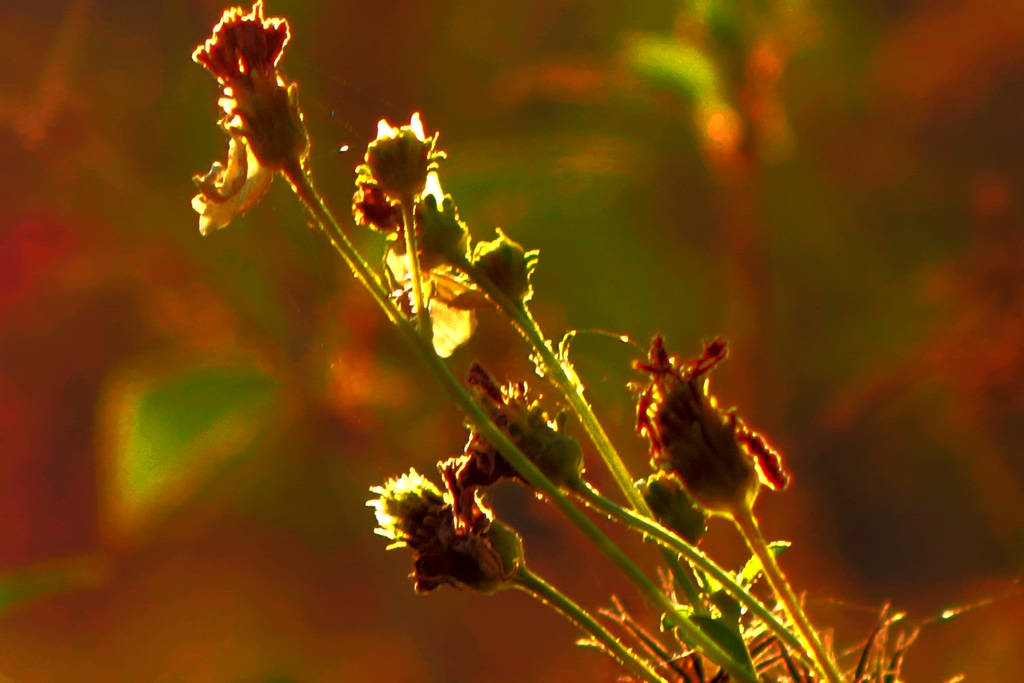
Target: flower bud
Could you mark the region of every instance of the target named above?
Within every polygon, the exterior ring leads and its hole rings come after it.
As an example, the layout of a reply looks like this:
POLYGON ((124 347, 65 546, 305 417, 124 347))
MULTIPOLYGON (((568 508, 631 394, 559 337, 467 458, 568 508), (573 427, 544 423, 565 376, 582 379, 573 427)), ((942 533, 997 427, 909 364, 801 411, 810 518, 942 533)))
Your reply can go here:
POLYGON ((513 301, 529 301, 532 296, 531 276, 536 267, 539 254, 537 250, 525 251, 522 246, 508 238, 500 229, 496 229, 497 237, 491 241, 477 243, 472 256, 472 264, 491 280, 503 294, 513 301))
POLYGON ((697 544, 707 530, 706 515, 695 503, 676 476, 664 472, 658 472, 651 475, 645 480, 637 482, 638 489, 658 522, 664 526, 676 532, 679 536, 692 544, 697 544))
POLYGON ((410 201, 422 193, 426 185, 428 172, 436 168, 437 161, 444 157, 443 153, 435 150, 437 134, 427 139, 419 113, 413 113, 409 124, 395 129, 385 120, 379 121, 377 138, 370 143, 365 154, 365 164, 369 174, 387 195, 398 201, 410 201))
POLYGON ((357 224, 388 234, 395 233, 403 228, 403 220, 400 207, 388 197, 375 182, 365 176, 359 176, 356 181, 357 189, 353 198, 353 216, 357 224))
POLYGON ((450 265, 462 262, 467 256, 469 239, 467 227, 460 220, 454 203, 450 195, 444 195, 442 204, 438 206, 438 200, 433 194, 425 193, 415 206, 415 221, 419 234, 418 245, 421 252, 421 263, 424 268, 428 269, 443 265, 450 265))

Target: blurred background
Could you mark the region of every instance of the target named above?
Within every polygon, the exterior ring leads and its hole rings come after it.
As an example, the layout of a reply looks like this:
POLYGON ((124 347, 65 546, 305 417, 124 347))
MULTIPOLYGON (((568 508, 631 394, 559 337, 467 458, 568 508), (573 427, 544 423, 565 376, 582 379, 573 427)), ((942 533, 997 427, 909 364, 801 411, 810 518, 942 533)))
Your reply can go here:
MULTIPOLYGON (((495 226, 541 253, 534 306, 548 333, 601 328, 645 343, 662 332, 673 350, 689 355, 718 333, 732 344, 732 358, 714 373, 714 390, 782 448, 795 480, 790 490, 758 501, 767 535, 795 541, 783 560, 818 624, 833 626, 840 646, 857 646, 887 600, 924 628, 905 665, 909 681, 1024 681, 1024 600, 1012 585, 1024 561, 1024 134, 1024 6, 1020 3, 757 0, 609 2, 278 2, 266 12, 288 16, 294 35, 281 69, 301 86, 319 182, 339 214, 348 214, 355 166, 380 117, 402 123, 417 109, 449 155, 441 177, 477 238, 489 239, 495 226), (993 598, 995 603, 937 624, 942 610, 993 598)), ((373 536, 367 488, 413 465, 422 472, 461 450, 465 435, 459 416, 349 276, 279 180, 254 211, 207 239, 199 236, 190 177, 224 156, 214 79, 188 59, 224 9, 210 0, 164 3, 6 0, 0 20, 0 389, 0 677, 18 681, 615 681, 616 671, 598 654, 573 648, 574 629, 521 593, 483 597, 449 589, 418 597, 407 578, 411 559, 373 536)), ((615 593, 642 619, 653 614, 565 523, 519 488, 499 489, 497 510, 522 530, 531 565, 589 606, 615 593)), ((635 473, 646 470, 646 445, 631 432, 634 347, 581 332, 572 353, 594 402, 635 473)), ((524 346, 500 318, 483 314, 477 336, 450 359, 457 374, 478 358, 502 379, 529 376, 524 346)), ((715 524, 707 549, 736 567, 745 556, 730 528, 715 524)), ((373 261, 381 254, 380 240, 361 229, 353 232, 373 261)), ((617 534, 652 568, 652 550, 617 534)), ((599 461, 588 451, 591 472, 603 482, 599 461)))

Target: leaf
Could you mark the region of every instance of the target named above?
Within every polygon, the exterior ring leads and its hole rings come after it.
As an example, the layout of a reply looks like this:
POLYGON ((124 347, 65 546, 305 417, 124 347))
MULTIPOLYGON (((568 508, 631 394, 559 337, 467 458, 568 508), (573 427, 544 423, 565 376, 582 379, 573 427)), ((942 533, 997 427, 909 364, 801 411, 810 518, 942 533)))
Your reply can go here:
POLYGON ((749 652, 736 624, 732 624, 722 618, 716 618, 698 615, 694 615, 690 618, 701 627, 700 628, 737 662, 745 666, 751 673, 755 673, 755 668, 749 652))
POLYGON ((193 367, 171 372, 159 371, 117 382, 105 405, 104 465, 101 477, 103 515, 115 538, 135 537, 187 499, 228 462, 246 450, 265 429, 270 408, 274 405, 276 383, 254 365, 226 365, 193 367))
POLYGON ((649 35, 635 38, 628 46, 628 61, 638 73, 650 79, 670 86, 696 101, 720 98, 721 86, 715 64, 697 48, 665 38, 649 35))
MULTIPOLYGON (((756 557, 752 556, 746 563, 737 576, 737 582, 746 588, 750 587, 759 577, 762 571, 762 566, 760 562, 756 557)), ((774 541, 768 544, 769 550, 777 557, 786 549, 791 546, 791 542, 787 541, 774 541)))
POLYGON ((37 598, 57 593, 98 586, 109 571, 107 564, 95 556, 81 556, 47 561, 38 565, 13 571, 0 573, 0 612, 18 604, 37 598))

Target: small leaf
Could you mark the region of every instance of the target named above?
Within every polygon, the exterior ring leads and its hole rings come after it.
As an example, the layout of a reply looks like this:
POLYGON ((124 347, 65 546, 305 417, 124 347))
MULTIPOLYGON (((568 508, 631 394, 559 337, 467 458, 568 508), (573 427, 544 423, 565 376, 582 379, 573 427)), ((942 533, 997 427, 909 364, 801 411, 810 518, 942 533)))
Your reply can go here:
POLYGON ((38 565, 14 571, 0 573, 0 612, 14 605, 37 598, 58 593, 99 586, 108 571, 107 565, 95 556, 84 556, 50 560, 38 565))
POLYGON ((672 40, 655 36, 642 36, 633 40, 628 47, 628 61, 638 73, 654 81, 663 83, 677 89, 686 96, 698 101, 718 98, 721 90, 720 80, 714 63, 703 53, 695 47, 672 40))
POLYGON ((183 502, 234 457, 244 452, 265 429, 269 410, 274 404, 275 382, 258 368, 248 365, 208 366, 172 371, 156 371, 116 383, 105 405, 104 465, 101 479, 104 516, 115 538, 133 537, 183 502))
MULTIPOLYGON (((737 581, 746 588, 751 586, 759 577, 762 571, 762 566, 760 562, 757 558, 752 556, 746 563, 737 576, 737 581)), ((790 541, 772 541, 768 546, 773 555, 777 557, 785 550, 792 545, 790 541)))
POLYGON ((690 618, 701 627, 700 628, 737 662, 741 664, 753 674, 756 671, 751 657, 737 625, 733 624, 722 618, 714 618, 705 616, 695 615, 690 618))

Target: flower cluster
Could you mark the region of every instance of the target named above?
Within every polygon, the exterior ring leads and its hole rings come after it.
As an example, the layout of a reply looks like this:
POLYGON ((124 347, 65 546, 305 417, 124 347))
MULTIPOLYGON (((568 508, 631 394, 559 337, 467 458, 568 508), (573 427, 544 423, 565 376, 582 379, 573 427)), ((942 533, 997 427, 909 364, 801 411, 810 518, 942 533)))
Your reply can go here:
POLYGON ((789 482, 779 454, 733 410, 722 410, 708 389, 707 374, 727 355, 724 341, 707 344, 699 358, 687 361, 668 354, 660 337, 654 338, 647 361, 634 364, 650 378, 638 394, 637 430, 649 440, 655 472, 635 483, 585 396, 585 387, 569 360, 567 334, 557 352, 529 310, 538 256, 496 229, 493 240, 473 242, 451 196, 441 189, 438 133, 428 136, 418 112, 398 128, 382 119, 357 172, 352 208, 356 223, 384 235, 384 266, 377 271, 357 249, 317 189, 308 162, 309 140, 297 100, 297 86, 284 80, 277 68, 291 34, 284 18, 265 18, 260 0, 248 10, 229 8, 192 58, 212 73, 221 87, 221 127, 228 136, 228 157, 194 179, 200 191, 193 201, 202 234, 225 226, 260 200, 275 173, 281 173, 354 274, 470 419, 470 435, 461 453, 437 464, 444 488, 413 470, 371 488, 378 534, 412 552, 414 589, 425 593, 445 585, 490 593, 512 587, 521 589, 562 613, 590 636, 586 643, 599 647, 643 681, 662 681, 669 670, 689 679, 672 650, 663 650, 619 610, 615 619, 638 644, 633 652, 581 607, 527 568, 519 534, 496 519, 486 500, 489 488, 505 479, 531 485, 567 516, 658 608, 666 633, 674 634, 695 677, 704 680, 704 659, 721 667, 712 679, 757 683, 773 665, 760 657, 765 645, 776 639, 792 677, 810 681, 811 673, 797 675, 786 650, 791 648, 831 683, 842 678, 787 583, 753 516, 752 506, 762 483, 777 490, 789 482), (570 413, 548 414, 523 381, 501 385, 476 362, 470 368, 465 388, 444 361, 474 333, 477 310, 485 306, 504 314, 531 346, 537 370, 559 392, 588 435, 631 507, 625 508, 584 479, 583 448, 564 430, 570 413), (802 639, 802 643, 777 618, 726 571, 693 547, 705 534, 710 513, 731 517, 754 553, 748 565, 760 568, 802 639), (660 544, 671 584, 660 588, 572 501, 576 500, 660 544))
POLYGON ((705 345, 702 355, 695 360, 684 361, 667 353, 660 335, 653 340, 647 363, 635 363, 636 368, 651 375, 650 381, 640 394, 637 406, 637 430, 650 441, 653 465, 677 476, 691 497, 709 512, 730 516, 742 510, 749 510, 762 483, 773 489, 783 489, 790 480, 779 455, 760 434, 750 429, 734 409, 722 410, 710 392, 706 374, 726 357, 726 345, 721 339, 705 345))

